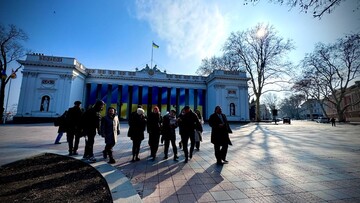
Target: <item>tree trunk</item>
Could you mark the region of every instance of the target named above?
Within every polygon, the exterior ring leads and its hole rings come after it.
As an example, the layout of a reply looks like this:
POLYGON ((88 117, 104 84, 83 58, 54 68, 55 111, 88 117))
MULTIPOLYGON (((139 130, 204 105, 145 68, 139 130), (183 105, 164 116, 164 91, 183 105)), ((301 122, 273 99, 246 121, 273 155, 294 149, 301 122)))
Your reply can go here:
POLYGON ((261 98, 257 97, 256 102, 256 112, 255 119, 258 123, 259 122, 261 121, 260 112, 260 99, 261 98))
POLYGON ((338 120, 340 122, 345 122, 346 120, 344 112, 345 111, 337 108, 338 120))

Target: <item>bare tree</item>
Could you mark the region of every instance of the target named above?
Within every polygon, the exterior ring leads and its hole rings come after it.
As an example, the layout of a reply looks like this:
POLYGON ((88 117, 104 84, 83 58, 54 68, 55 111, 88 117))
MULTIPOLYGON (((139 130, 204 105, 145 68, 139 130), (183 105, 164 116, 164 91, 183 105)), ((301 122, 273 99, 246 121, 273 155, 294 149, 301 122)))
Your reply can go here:
POLYGON ((282 115, 290 116, 288 117, 299 119, 300 117, 300 105, 304 100, 304 99, 303 95, 293 95, 288 98, 285 98, 280 104, 280 111, 284 114, 282 115))
POLYGON ((1 55, 0 59, 1 75, 0 101, 0 117, 2 121, 4 110, 5 88, 9 81, 16 73, 21 67, 20 66, 14 70, 9 74, 7 68, 8 70, 8 64, 15 61, 23 56, 25 52, 20 42, 21 41, 27 40, 27 36, 23 30, 19 29, 14 25, 8 25, 8 29, 4 26, 0 24, 0 47, 1 55))
POLYGON ((230 56, 239 63, 240 67, 244 67, 250 78, 250 86, 256 99, 256 121, 260 121, 260 98, 262 94, 268 91, 272 91, 275 89, 264 90, 264 86, 275 85, 280 85, 289 82, 283 78, 289 73, 291 64, 290 62, 284 62, 284 58, 288 52, 294 49, 293 44, 291 40, 285 40, 281 37, 278 36, 273 26, 261 24, 259 24, 253 28, 243 32, 231 33, 230 37, 227 40, 224 47, 225 54, 230 56))
POLYGON ((200 75, 208 75, 214 71, 215 70, 228 70, 230 71, 235 70, 239 70, 239 65, 235 59, 234 61, 234 58, 228 55, 224 55, 220 57, 218 57, 206 58, 202 60, 202 62, 200 66, 197 70, 196 73, 200 75))
MULTIPOLYGON (((320 19, 325 13, 329 14, 335 10, 335 8, 345 1, 346 0, 267 0, 270 2, 288 6, 292 9, 292 8, 296 8, 299 7, 300 11, 306 13, 308 13, 312 8, 312 14, 314 18, 318 18, 320 19)), ((255 4, 261 0, 244 0, 244 4, 246 5, 250 3, 255 4)), ((357 6, 353 8, 353 12, 358 11, 360 6, 360 1, 357 1, 358 5, 357 6)))
MULTIPOLYGON (((304 100, 306 104, 306 108, 309 110, 309 114, 311 121, 313 118, 313 113, 314 109, 312 103, 308 102, 309 101, 312 99, 317 98, 317 97, 313 95, 319 95, 315 93, 314 92, 315 88, 313 87, 316 87, 311 84, 311 80, 303 78, 298 78, 294 85, 291 88, 295 94, 298 94, 303 95, 304 100)), ((319 101, 321 100, 317 99, 315 100, 319 101)), ((317 91, 316 91, 317 93, 319 92, 317 91)))
POLYGON ((267 105, 270 110, 273 110, 278 108, 278 105, 279 99, 277 95, 271 92, 264 94, 263 101, 264 99, 264 104, 267 105))
POLYGON ((332 44, 326 44, 320 43, 316 45, 313 53, 307 54, 303 61, 304 73, 304 77, 308 82, 308 86, 311 91, 318 94, 319 99, 331 104, 328 108, 335 108, 338 115, 338 121, 344 121, 345 119, 344 114, 347 108, 352 105, 356 105, 360 103, 360 100, 353 103, 342 105, 345 95, 345 93, 350 83, 360 75, 360 34, 352 34, 340 39, 336 42, 332 44))

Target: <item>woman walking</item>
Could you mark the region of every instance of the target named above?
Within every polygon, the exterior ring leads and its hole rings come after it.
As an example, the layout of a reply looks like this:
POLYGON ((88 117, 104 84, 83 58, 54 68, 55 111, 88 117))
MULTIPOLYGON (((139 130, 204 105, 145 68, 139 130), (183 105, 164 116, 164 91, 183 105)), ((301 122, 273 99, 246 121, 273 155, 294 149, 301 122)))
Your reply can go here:
POLYGON ((152 160, 153 162, 155 160, 159 145, 161 131, 162 121, 162 116, 160 115, 159 108, 156 106, 155 106, 150 114, 148 114, 147 126, 147 130, 149 134, 149 140, 148 144, 149 144, 151 150, 151 154, 152 160))
POLYGON ((112 150, 117 141, 117 137, 120 133, 120 126, 118 117, 115 113, 115 108, 109 106, 108 110, 107 115, 102 118, 101 121, 101 128, 100 135, 105 138, 105 141, 106 145, 104 150, 103 151, 103 156, 105 160, 109 155, 109 162, 107 162, 111 164, 115 163, 113 156, 112 150))

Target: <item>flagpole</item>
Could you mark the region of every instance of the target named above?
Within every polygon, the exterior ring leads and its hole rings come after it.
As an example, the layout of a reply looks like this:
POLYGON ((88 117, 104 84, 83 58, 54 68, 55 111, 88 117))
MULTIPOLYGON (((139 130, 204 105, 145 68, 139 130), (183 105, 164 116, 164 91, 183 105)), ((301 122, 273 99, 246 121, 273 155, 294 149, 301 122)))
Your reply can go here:
POLYGON ((152 42, 151 48, 152 46, 151 59, 151 64, 150 68, 152 69, 153 55, 153 47, 154 49, 153 43, 155 42, 152 42))

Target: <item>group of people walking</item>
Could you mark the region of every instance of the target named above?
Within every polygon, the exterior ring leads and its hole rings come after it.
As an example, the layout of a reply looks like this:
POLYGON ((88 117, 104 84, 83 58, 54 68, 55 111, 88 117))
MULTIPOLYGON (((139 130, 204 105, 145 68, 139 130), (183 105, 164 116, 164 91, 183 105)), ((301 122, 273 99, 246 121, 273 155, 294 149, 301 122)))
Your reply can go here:
MULTIPOLYGON (((178 161, 178 150, 176 144, 176 128, 179 128, 179 133, 181 138, 180 142, 184 152, 184 162, 186 163, 193 157, 194 149, 200 150, 200 143, 202 139, 203 125, 204 121, 199 110, 192 111, 189 106, 185 106, 177 117, 177 111, 172 110, 162 117, 157 106, 153 107, 152 111, 146 115, 144 109, 139 105, 136 111, 131 113, 128 120, 129 127, 128 136, 132 141, 132 162, 141 160, 139 156, 142 140, 145 140, 145 130, 148 134, 148 144, 150 148, 150 158, 154 161, 158 152, 160 140, 164 143, 164 155, 163 159, 168 159, 170 143, 172 148, 174 161, 178 161), (188 147, 190 139, 190 148, 188 147)), ((93 151, 94 139, 97 133, 105 138, 105 148, 102 153, 105 160, 109 157, 108 163, 115 163, 112 150, 117 142, 117 137, 120 133, 120 124, 115 108, 109 107, 105 116, 101 117, 100 112, 104 106, 104 101, 97 101, 93 107, 83 112, 80 107, 81 101, 75 101, 73 107, 69 108, 65 114, 65 121, 63 125, 59 125, 59 135, 54 143, 59 143, 62 132, 66 130, 69 151, 69 155, 78 155, 79 141, 81 137, 85 137, 85 147, 83 159, 92 162, 96 161, 93 151)), ((216 163, 220 165, 227 163, 226 157, 228 146, 232 144, 229 138, 229 133, 232 133, 226 117, 222 112, 220 106, 216 106, 214 112, 209 119, 209 124, 211 128, 211 141, 214 145, 215 156, 217 161, 216 163)))
MULTIPOLYGON (((186 163, 193 157, 194 149, 200 150, 200 143, 202 139, 203 126, 204 122, 201 114, 199 110, 192 111, 189 106, 185 106, 177 117, 176 111, 172 110, 162 117, 160 113, 159 109, 156 105, 147 117, 144 110, 138 105, 138 109, 132 113, 129 119, 129 127, 128 136, 133 141, 132 154, 132 161, 139 161, 140 159, 139 155, 141 143, 144 138, 144 134, 147 129, 149 135, 148 144, 150 148, 150 158, 154 161, 159 147, 160 137, 164 142, 164 159, 168 159, 169 148, 171 143, 174 161, 178 161, 178 150, 176 144, 176 128, 179 128, 179 133, 181 138, 180 145, 184 152, 184 162, 186 163), (190 139, 190 150, 188 147, 189 141, 190 139)), ((211 134, 211 142, 214 146, 215 155, 218 166, 229 162, 226 160, 228 145, 232 145, 229 136, 232 131, 230 127, 225 114, 223 114, 220 106, 216 106, 214 112, 209 119, 209 124, 212 129, 211 134)))
MULTIPOLYGON (((61 128, 61 132, 66 131, 68 146, 69 156, 78 155, 77 149, 78 151, 79 142, 81 137, 85 137, 85 147, 84 151, 83 160, 86 160, 90 162, 96 162, 94 155, 93 148, 96 134, 98 134, 105 138, 105 143, 106 145, 103 151, 103 156, 105 159, 109 156, 109 163, 115 163, 115 159, 113 158, 112 149, 117 141, 117 137, 120 133, 120 125, 119 120, 116 114, 116 109, 112 107, 109 107, 106 116, 102 117, 100 114, 100 112, 103 108, 105 104, 103 101, 99 100, 90 108, 83 112, 81 108, 81 101, 74 101, 74 107, 68 108, 66 115, 63 119, 63 122, 59 124, 59 132, 61 128)), ((59 141, 59 134, 54 144, 57 144, 59 141)))

